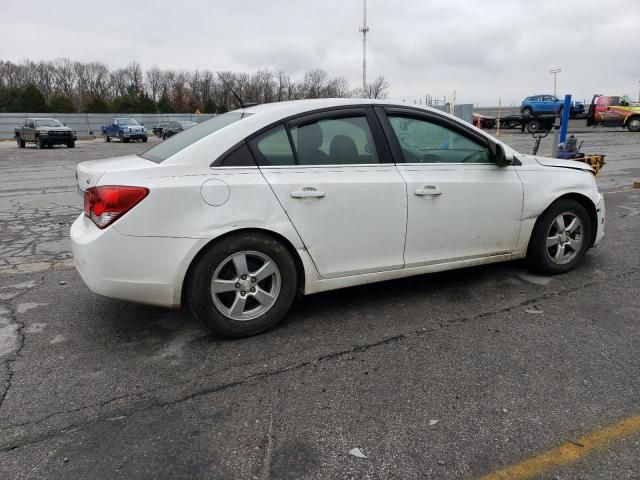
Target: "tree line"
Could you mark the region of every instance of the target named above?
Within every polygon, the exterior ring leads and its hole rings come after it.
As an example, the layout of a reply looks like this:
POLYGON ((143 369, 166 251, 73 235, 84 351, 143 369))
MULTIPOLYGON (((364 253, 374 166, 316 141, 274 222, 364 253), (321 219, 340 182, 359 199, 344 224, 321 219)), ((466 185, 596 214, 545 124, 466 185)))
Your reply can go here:
POLYGON ((154 67, 144 71, 138 62, 132 62, 124 68, 110 69, 106 64, 98 62, 85 63, 62 58, 51 61, 34 61, 26 60, 21 63, 0 60, 0 112, 110 113, 188 113, 197 110, 203 113, 221 113, 238 107, 233 91, 245 102, 267 103, 279 101, 315 98, 363 97, 368 98, 386 98, 389 83, 381 75, 365 88, 352 88, 344 77, 331 77, 322 69, 309 70, 298 80, 281 71, 259 70, 253 73, 201 70, 190 71, 166 70, 154 67))

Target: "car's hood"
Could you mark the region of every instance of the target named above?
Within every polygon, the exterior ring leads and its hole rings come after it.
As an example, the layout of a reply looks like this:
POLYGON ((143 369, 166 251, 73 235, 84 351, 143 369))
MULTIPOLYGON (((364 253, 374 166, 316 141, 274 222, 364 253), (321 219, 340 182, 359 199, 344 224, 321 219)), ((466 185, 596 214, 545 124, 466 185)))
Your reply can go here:
POLYGON ((556 167, 567 168, 586 171, 590 172, 594 172, 593 168, 585 163, 576 160, 554 159, 556 158, 542 157, 536 156, 535 159, 538 163, 544 166, 556 167))

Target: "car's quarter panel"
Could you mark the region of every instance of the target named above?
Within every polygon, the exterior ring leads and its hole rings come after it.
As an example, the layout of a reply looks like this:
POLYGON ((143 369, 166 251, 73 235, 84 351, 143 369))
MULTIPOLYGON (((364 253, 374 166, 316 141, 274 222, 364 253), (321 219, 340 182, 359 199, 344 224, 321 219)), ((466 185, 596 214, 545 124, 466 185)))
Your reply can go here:
POLYGON ((179 307, 181 302, 181 286, 185 260, 205 242, 197 239, 166 237, 133 237, 120 234, 115 228, 99 229, 85 215, 80 215, 73 224, 70 233, 74 263, 84 282, 93 292, 109 297, 167 307, 179 307))
POLYGON ((553 202, 565 195, 580 195, 588 200, 595 206, 600 203, 600 211, 598 212, 597 241, 601 238, 603 230, 604 208, 604 203, 597 189, 594 175, 584 163, 574 161, 550 159, 518 154, 522 165, 515 168, 522 182, 524 191, 523 220, 518 249, 522 254, 526 253, 531 234, 538 218, 553 202))
POLYGON ((516 250, 522 215, 523 192, 521 183, 513 167, 500 167, 489 164, 398 164, 398 169, 407 183, 408 207, 407 236, 404 258, 407 267, 486 256, 511 253, 516 250), (434 195, 430 194, 429 189, 441 192, 434 195))
POLYGON ((392 163, 369 165, 295 166, 282 166, 260 167, 263 173, 303 241, 321 276, 326 278, 402 268, 406 225, 406 194, 405 183, 392 163), (295 193, 312 190, 323 192, 323 197, 294 197, 295 193))

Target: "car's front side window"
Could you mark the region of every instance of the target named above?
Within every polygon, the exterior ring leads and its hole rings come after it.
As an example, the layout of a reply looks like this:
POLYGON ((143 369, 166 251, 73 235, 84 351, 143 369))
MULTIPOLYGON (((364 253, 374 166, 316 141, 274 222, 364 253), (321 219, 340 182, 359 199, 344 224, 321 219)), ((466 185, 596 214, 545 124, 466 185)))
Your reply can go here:
POLYGON ((404 162, 409 163, 491 163, 489 149, 488 147, 468 138, 460 133, 430 120, 399 115, 389 115, 389 121, 397 139, 402 153, 404 162))

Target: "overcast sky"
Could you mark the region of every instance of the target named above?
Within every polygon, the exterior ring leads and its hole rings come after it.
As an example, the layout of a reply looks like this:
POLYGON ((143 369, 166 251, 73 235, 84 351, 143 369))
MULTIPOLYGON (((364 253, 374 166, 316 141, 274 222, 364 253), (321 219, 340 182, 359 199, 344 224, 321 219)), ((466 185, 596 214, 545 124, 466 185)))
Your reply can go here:
MULTIPOLYGON (((450 96, 456 88, 457 102, 490 105, 519 103, 526 95, 553 92, 552 68, 563 68, 558 77, 558 94, 571 93, 578 99, 590 100, 593 93, 626 93, 637 99, 640 85, 640 58, 637 33, 640 26, 640 0, 368 0, 368 78, 384 75, 391 85, 389 97, 411 101, 429 94, 436 97, 450 96)), ((0 19, 0 59, 18 61, 25 59, 46 60, 62 57, 84 61, 100 61, 117 68, 135 60, 145 68, 156 65, 163 68, 253 71, 263 68, 286 71, 298 79, 309 69, 322 68, 332 76, 345 76, 354 88, 361 84, 362 53, 361 34, 357 31, 362 21, 362 0, 230 0, 226 1, 184 0, 120 0, 116 2, 25 0, 11 2, 0 19)))

